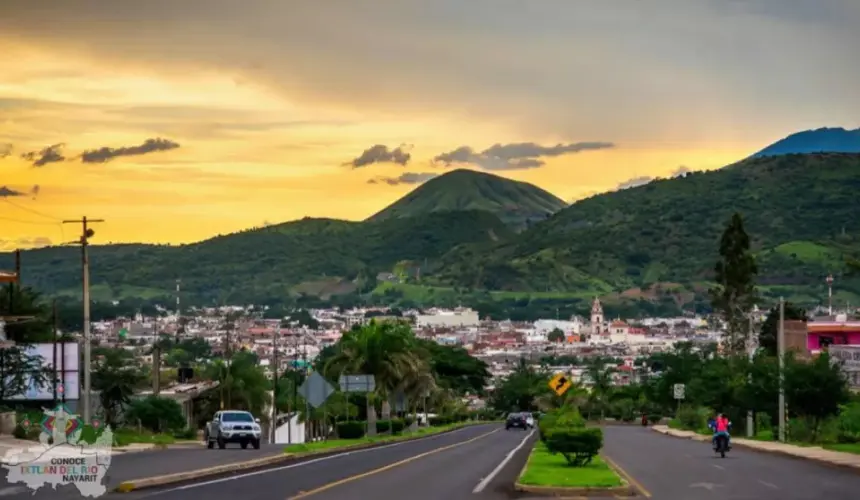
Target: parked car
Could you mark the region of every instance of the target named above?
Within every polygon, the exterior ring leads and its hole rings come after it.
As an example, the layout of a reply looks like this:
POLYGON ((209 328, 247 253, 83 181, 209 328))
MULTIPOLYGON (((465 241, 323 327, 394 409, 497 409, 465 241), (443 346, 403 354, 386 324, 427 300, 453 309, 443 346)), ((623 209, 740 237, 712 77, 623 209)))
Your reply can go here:
POLYGON ((506 421, 506 430, 509 430, 514 427, 523 429, 524 430, 528 430, 529 428, 525 414, 517 412, 509 414, 506 421))
POLYGON ((256 449, 260 449, 261 439, 261 432, 260 419, 253 416, 250 412, 232 410, 216 412, 212 420, 207 425, 204 431, 204 441, 211 450, 217 443, 218 449, 224 449, 228 443, 238 443, 245 450, 250 443, 256 449))

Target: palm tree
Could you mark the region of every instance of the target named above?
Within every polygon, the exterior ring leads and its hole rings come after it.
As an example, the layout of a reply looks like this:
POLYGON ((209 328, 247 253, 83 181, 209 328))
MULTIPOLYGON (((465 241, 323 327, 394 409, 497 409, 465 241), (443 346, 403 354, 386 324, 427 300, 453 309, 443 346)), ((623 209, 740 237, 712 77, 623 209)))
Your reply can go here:
POLYGON ((368 402, 368 424, 372 426, 376 422, 375 401, 381 399, 384 417, 390 414, 389 397, 409 381, 429 372, 429 365, 421 355, 423 351, 419 349, 415 338, 409 326, 403 323, 372 322, 368 325, 345 333, 336 346, 336 351, 324 366, 324 373, 331 379, 343 374, 362 374, 373 375, 375 380, 375 390, 368 402))
POLYGON ((592 383, 591 390, 589 396, 589 407, 596 405, 600 407, 601 421, 605 416, 605 409, 607 396, 612 388, 612 377, 613 369, 607 369, 604 364, 598 359, 588 365, 586 372, 592 383))

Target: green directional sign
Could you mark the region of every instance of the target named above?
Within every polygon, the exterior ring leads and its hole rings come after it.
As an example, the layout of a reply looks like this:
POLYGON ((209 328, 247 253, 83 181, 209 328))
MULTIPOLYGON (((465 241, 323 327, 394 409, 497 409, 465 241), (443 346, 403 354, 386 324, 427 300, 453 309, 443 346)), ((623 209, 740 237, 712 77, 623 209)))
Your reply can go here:
POLYGON ((128 330, 125 328, 121 328, 123 329, 120 329, 118 334, 120 339, 124 339, 126 338, 128 334, 128 330))

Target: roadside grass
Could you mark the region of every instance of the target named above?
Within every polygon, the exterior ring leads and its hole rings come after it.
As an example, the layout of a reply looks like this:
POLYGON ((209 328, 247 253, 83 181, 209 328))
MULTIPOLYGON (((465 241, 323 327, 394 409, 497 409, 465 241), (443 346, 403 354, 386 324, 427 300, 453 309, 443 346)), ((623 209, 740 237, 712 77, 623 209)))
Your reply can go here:
POLYGON ((562 454, 552 455, 542 442, 538 442, 531 451, 525 471, 517 482, 524 485, 549 487, 608 488, 622 486, 623 482, 619 475, 602 460, 599 456, 595 456, 589 464, 583 467, 570 467, 562 454))
MULTIPOLYGON (((819 447, 826 450, 860 455, 860 443, 823 443, 819 442, 815 443, 791 440, 789 439, 786 444, 795 446, 808 448, 813 447, 819 447)), ((747 439, 764 442, 774 442, 778 441, 777 437, 772 429, 760 430, 751 438, 744 435, 732 436, 736 439, 747 439)), ((667 424, 670 429, 689 431, 690 430, 683 427, 677 420, 673 419, 667 424)), ((710 436, 711 432, 708 430, 698 430, 698 434, 710 436)))
POLYGON ((399 434, 391 435, 379 435, 372 437, 367 436, 357 439, 334 439, 323 441, 318 441, 307 443, 289 445, 284 448, 284 452, 289 454, 296 453, 302 453, 333 450, 340 448, 345 448, 365 444, 393 442, 407 440, 412 438, 435 434, 471 425, 492 423, 495 421, 478 421, 476 422, 460 423, 448 424, 443 426, 429 427, 421 427, 414 432, 406 430, 399 434))
POLYGON ((856 454, 860 454, 860 443, 837 443, 833 444, 826 444, 822 447, 827 450, 834 451, 856 454))

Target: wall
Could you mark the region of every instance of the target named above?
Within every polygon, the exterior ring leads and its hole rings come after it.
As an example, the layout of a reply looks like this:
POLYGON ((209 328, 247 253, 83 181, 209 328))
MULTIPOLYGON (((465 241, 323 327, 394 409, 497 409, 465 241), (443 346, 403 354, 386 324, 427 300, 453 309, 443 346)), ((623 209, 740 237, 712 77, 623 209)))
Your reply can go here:
POLYGON ((808 350, 817 350, 821 349, 820 340, 822 336, 834 338, 834 344, 845 345, 843 344, 855 345, 860 344, 860 331, 856 332, 838 332, 834 333, 816 332, 809 332, 807 340, 808 350))

